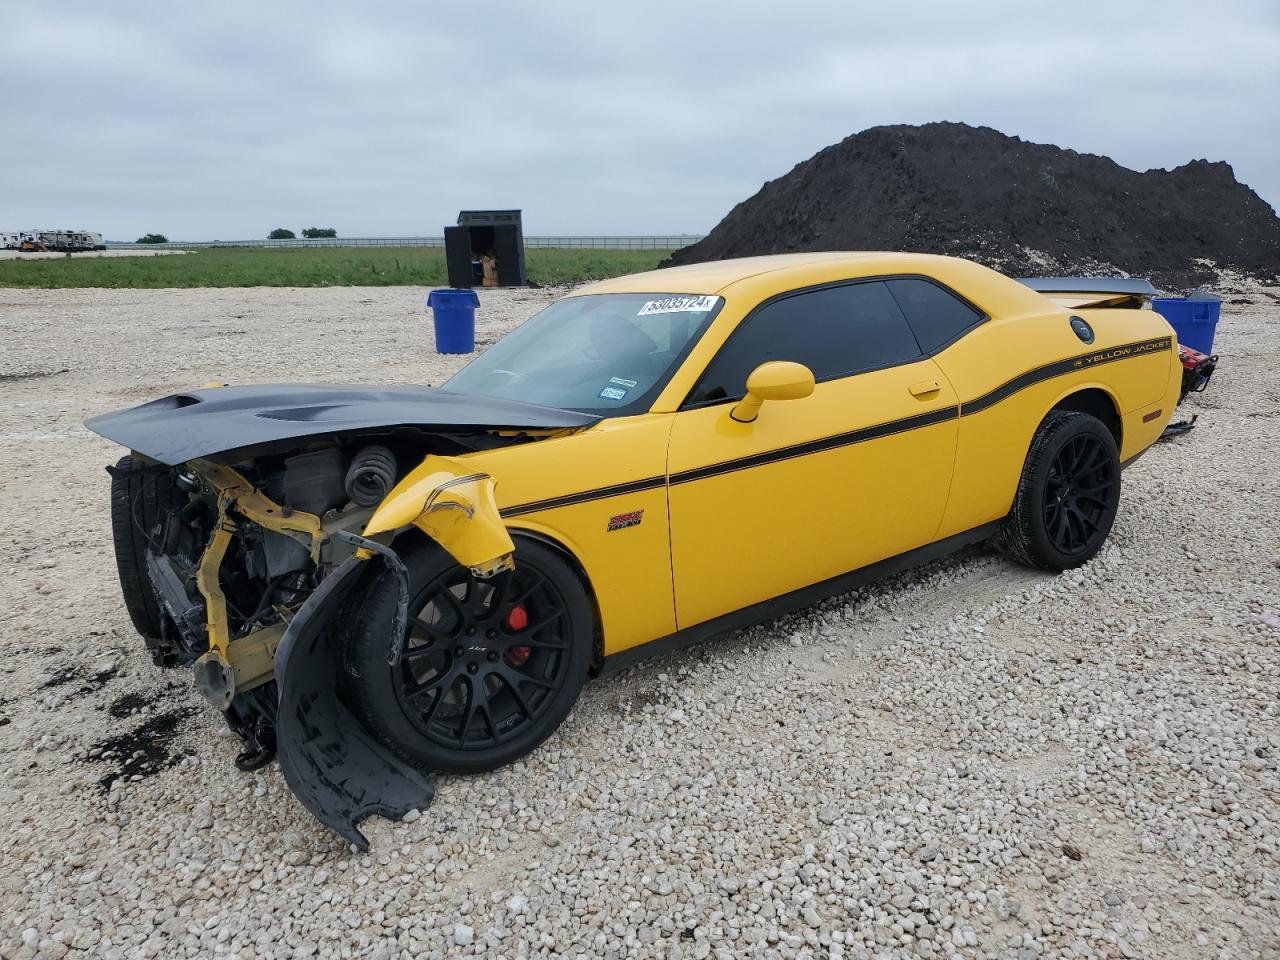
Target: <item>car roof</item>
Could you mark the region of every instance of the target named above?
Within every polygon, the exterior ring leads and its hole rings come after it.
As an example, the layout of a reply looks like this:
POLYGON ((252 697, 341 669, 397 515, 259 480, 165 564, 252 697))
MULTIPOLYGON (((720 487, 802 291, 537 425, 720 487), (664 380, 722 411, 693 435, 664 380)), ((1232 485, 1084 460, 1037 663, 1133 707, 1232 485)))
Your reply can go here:
POLYGON ((595 283, 575 291, 574 295, 617 293, 650 293, 719 294, 733 284, 764 274, 781 274, 774 279, 785 280, 791 273, 802 286, 805 273, 816 267, 827 268, 847 267, 849 277, 902 273, 933 273, 929 268, 943 262, 954 264, 956 258, 917 253, 831 251, 772 255, 705 262, 633 274, 595 283))

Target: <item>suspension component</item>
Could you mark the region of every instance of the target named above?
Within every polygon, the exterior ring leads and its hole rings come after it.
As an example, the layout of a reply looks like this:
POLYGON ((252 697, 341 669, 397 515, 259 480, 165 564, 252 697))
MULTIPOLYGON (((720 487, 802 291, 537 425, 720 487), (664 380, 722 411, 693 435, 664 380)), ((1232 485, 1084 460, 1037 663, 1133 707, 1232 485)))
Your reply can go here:
POLYGON ((390 449, 380 445, 370 445, 359 450, 352 460, 345 477, 345 489, 348 496, 357 506, 368 507, 375 506, 381 502, 395 485, 397 466, 395 455, 390 449))

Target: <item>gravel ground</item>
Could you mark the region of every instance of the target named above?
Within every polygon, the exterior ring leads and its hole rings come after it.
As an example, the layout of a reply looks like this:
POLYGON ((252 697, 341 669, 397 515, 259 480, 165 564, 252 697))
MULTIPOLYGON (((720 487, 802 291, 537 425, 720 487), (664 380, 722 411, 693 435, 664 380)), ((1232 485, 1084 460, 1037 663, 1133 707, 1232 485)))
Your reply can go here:
MULTIPOLYGON (((634 957, 1280 957, 1280 729, 1276 678, 1280 671, 1280 291, 1239 283, 1218 334, 1222 368, 1208 391, 1186 404, 1201 420, 1193 434, 1159 446, 1127 472, 1120 518, 1104 552, 1080 572, 1037 575, 980 548, 768 625, 591 684, 564 729, 532 757, 491 775, 440 779, 435 805, 404 823, 367 822, 374 853, 362 857, 310 819, 273 768, 246 776, 230 765, 238 747, 180 672, 154 669, 125 620, 109 550, 105 465, 120 453, 79 426, 84 417, 210 379, 438 380, 456 361, 431 355, 420 291, 405 288, 136 291, 0 291, 0 670, 0 957, 408 957, 460 955, 634 957)), ((483 291, 481 341, 489 343, 555 295, 555 291, 483 291)))

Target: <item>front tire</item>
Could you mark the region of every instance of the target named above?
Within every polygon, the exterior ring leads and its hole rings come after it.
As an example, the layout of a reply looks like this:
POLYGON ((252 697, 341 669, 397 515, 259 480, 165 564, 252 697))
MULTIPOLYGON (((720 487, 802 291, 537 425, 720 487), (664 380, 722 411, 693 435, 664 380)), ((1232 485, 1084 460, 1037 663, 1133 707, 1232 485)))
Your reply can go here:
POLYGON ((1054 411, 1043 421, 1033 438, 1011 510, 1003 525, 1003 541, 1013 557, 1031 566, 1057 571, 1078 567, 1096 556, 1110 531, 1117 511, 1121 487, 1118 448, 1110 430, 1098 419, 1080 412, 1054 411))
POLYGON ((146 641, 157 663, 164 659, 161 639, 164 616, 147 573, 146 552, 153 538, 158 538, 161 522, 183 501, 181 491, 174 485, 167 470, 126 455, 111 470, 111 516, 113 545, 122 594, 128 614, 136 630, 146 641))
POLYGON ((457 773, 485 772, 514 761, 543 743, 567 717, 585 682, 593 648, 592 618, 584 586, 552 550, 532 541, 517 542, 515 571, 484 581, 472 576, 435 543, 421 543, 403 552, 410 583, 409 624, 399 664, 386 663, 397 599, 396 579, 388 573, 375 581, 358 607, 348 612, 347 700, 370 732, 404 760, 425 769, 457 773))

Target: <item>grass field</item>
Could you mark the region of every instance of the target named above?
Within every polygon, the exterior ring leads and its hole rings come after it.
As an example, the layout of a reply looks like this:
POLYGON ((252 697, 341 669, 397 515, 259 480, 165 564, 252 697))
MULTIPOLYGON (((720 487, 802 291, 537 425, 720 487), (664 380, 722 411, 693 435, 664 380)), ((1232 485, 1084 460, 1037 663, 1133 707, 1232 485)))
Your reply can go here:
MULTIPOLYGON (((282 286, 443 286, 447 284, 443 250, 438 248, 348 248, 283 249, 233 248, 203 249, 179 255, 131 257, 23 259, 0 260, 0 287, 53 288, 155 288, 282 286)), ((670 253, 660 250, 553 249, 527 249, 526 254, 527 279, 542 286, 613 277, 652 269, 670 253)))

